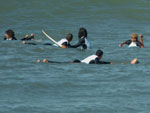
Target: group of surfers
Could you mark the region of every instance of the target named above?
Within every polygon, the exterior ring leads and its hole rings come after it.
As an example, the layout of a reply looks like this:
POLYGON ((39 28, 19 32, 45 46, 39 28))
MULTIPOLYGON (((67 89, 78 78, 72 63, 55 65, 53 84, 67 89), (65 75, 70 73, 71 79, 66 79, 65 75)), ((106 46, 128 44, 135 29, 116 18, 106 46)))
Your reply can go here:
MULTIPOLYGON (((78 36, 78 42, 74 45, 71 44, 71 42, 73 39, 73 35, 71 34, 67 34, 66 38, 62 39, 61 40, 57 42, 60 46, 62 48, 76 48, 81 47, 83 49, 90 49, 91 47, 91 43, 88 41, 87 36, 88 38, 88 33, 86 29, 82 27, 82 28, 79 29, 78 36)), ((46 63, 77 63, 94 64, 112 64, 112 62, 108 62, 102 61, 101 60, 103 56, 103 51, 101 50, 97 50, 95 54, 88 57, 82 60, 77 60, 77 59, 70 62, 60 62, 50 61, 46 59, 45 59, 41 62, 46 63)), ((124 47, 122 46, 127 45, 130 47, 135 47, 144 48, 143 35, 139 35, 136 33, 132 33, 131 35, 131 39, 124 42, 120 44, 120 47, 124 47), (140 37, 140 41, 139 42, 138 37, 140 37)), ((15 36, 15 32, 12 30, 7 30, 5 33, 4 41, 5 40, 17 40, 15 36)), ((34 34, 29 35, 31 36, 27 35, 24 38, 20 39, 24 42, 22 42, 23 44, 38 45, 35 43, 27 42, 33 40, 35 36, 34 35, 34 34)), ((139 63, 138 59, 136 58, 131 61, 131 64, 135 64, 139 63)), ((46 43, 43 45, 50 45, 57 46, 56 44, 46 43)), ((42 61, 39 58, 37 61, 38 63, 42 61)))

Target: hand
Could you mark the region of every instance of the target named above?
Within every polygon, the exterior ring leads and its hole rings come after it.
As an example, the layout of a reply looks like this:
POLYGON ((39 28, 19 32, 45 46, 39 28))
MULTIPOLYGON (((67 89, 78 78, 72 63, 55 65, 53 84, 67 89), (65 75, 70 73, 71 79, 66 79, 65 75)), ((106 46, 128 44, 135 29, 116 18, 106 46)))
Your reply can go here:
POLYGON ((40 63, 42 61, 39 59, 38 58, 37 63, 40 63))
POLYGON ((26 44, 26 41, 23 41, 22 44, 26 44))
POLYGON ((25 38, 29 38, 29 35, 26 35, 25 38))
POLYGON ((142 34, 138 35, 142 38, 143 38, 143 35, 142 34))
POLYGON ((138 58, 136 58, 132 60, 131 63, 132 64, 138 64, 139 63, 138 58))
POLYGON ((49 60, 45 59, 44 58, 43 63, 48 63, 48 61, 49 60))
POLYGON ((110 64, 115 64, 112 62, 110 62, 110 64))
POLYGON ((31 38, 34 38, 34 34, 31 34, 31 38))

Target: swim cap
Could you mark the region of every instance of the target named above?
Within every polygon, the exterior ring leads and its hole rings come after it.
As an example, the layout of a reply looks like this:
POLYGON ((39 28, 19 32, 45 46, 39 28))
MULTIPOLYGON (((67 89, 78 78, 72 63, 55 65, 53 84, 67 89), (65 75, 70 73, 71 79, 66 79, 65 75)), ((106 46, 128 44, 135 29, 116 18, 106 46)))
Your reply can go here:
POLYGON ((97 56, 102 56, 103 55, 103 51, 101 50, 97 50, 96 53, 97 56))

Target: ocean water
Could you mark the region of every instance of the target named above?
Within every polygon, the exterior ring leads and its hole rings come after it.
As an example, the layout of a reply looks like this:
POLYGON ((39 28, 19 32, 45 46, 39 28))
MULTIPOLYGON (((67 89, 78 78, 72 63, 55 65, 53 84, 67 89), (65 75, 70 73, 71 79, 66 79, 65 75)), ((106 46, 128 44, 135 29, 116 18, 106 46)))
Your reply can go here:
POLYGON ((42 0, 0 0, 0 113, 150 113, 150 51, 150 1, 148 0, 42 0), (94 48, 85 51, 78 49, 64 49, 48 46, 44 46, 43 44, 50 41, 42 34, 41 29, 45 29, 48 33, 57 40, 64 38, 67 33, 73 33, 74 37, 73 44, 77 41, 77 34, 80 27, 85 27, 88 31, 88 37, 94 48), (101 49, 105 52, 102 60, 115 62, 113 65, 97 65, 75 64, 50 64, 36 63, 36 59, 42 59, 46 58, 53 61, 70 61, 74 59, 82 59, 92 54, 94 54, 97 49, 101 49), (17 39, 21 39, 27 34, 35 33, 35 41, 31 41, 39 45, 34 46, 30 45, 23 45, 21 41, 3 41, 4 33, 7 29, 12 29, 15 31, 17 39), (145 49, 135 48, 129 48, 126 46, 120 49, 119 44, 124 41, 129 39, 132 32, 142 33, 144 36, 145 49), (131 65, 130 62, 134 58, 138 58, 141 64, 131 65))

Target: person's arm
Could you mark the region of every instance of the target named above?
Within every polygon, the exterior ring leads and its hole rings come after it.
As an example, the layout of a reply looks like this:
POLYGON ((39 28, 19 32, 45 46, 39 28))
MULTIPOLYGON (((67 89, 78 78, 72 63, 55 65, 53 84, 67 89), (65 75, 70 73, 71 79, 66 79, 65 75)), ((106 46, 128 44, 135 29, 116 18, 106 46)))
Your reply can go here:
POLYGON ((141 48, 144 48, 144 45, 143 36, 144 35, 140 34, 140 38, 141 48))
POLYGON ((120 44, 120 47, 122 47, 127 43, 124 42, 120 44))
POLYGON ((67 42, 64 42, 61 47, 62 48, 67 48, 67 42))
POLYGON ((128 40, 120 44, 120 47, 122 47, 126 44, 130 45, 131 41, 132 40, 128 40))
POLYGON ((79 42, 74 45, 71 45, 71 48, 76 48, 80 46, 85 42, 84 38, 83 38, 78 41, 79 42))

